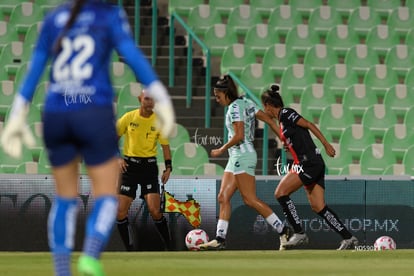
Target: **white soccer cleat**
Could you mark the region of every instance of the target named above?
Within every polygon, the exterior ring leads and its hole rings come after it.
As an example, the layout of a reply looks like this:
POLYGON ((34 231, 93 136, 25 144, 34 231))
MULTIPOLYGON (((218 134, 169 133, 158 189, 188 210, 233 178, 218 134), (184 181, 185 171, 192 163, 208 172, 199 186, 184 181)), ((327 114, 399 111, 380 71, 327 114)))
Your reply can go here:
POLYGON ((280 245, 279 250, 281 251, 286 250, 286 245, 287 243, 294 233, 292 228, 288 226, 284 226, 283 232, 281 233, 279 237, 280 241, 280 245))
POLYGON ((337 250, 344 250, 351 249, 355 249, 355 248, 358 244, 359 243, 358 239, 354 236, 353 235, 350 239, 346 239, 342 240, 340 246, 337 250))
POLYGON ((285 247, 286 249, 300 245, 306 244, 310 241, 309 240, 307 236, 306 233, 301 234, 299 233, 294 233, 290 239, 285 243, 285 247))
POLYGON ((225 243, 224 241, 220 242, 216 239, 214 239, 206 243, 199 245, 200 250, 220 250, 225 249, 225 243))

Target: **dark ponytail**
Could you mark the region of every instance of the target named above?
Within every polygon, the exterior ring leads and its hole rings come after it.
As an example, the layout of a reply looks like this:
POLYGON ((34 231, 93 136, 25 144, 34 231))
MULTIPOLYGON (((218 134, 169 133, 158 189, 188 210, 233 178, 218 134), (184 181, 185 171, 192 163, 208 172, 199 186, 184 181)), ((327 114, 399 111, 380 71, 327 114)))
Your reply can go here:
POLYGON ((214 87, 214 89, 224 92, 230 100, 232 102, 238 98, 239 97, 238 94, 237 88, 234 81, 231 77, 230 75, 225 75, 217 81, 214 87))
POLYGON ((87 0, 75 0, 73 4, 71 10, 68 20, 63 28, 60 33, 54 45, 53 49, 56 54, 60 52, 62 47, 61 43, 63 38, 69 29, 71 28, 75 21, 82 7, 86 1, 87 0))
POLYGON ((279 85, 275 84, 272 84, 267 90, 263 92, 261 96, 261 100, 263 105, 267 105, 268 104, 274 107, 278 107, 283 108, 284 106, 284 104, 281 96, 278 91, 280 90, 280 89, 279 85))

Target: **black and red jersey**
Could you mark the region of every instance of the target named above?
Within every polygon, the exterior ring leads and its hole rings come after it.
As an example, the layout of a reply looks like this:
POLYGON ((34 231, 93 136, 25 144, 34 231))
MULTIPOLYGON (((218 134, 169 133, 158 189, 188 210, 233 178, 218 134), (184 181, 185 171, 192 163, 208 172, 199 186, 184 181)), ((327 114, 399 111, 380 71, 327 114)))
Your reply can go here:
POLYGON ((310 134, 308 129, 301 127, 297 124, 298 120, 303 117, 293 109, 289 108, 282 108, 279 115, 280 131, 281 138, 284 143, 289 149, 296 164, 300 163, 308 158, 312 158, 314 155, 320 153, 316 146, 310 134))

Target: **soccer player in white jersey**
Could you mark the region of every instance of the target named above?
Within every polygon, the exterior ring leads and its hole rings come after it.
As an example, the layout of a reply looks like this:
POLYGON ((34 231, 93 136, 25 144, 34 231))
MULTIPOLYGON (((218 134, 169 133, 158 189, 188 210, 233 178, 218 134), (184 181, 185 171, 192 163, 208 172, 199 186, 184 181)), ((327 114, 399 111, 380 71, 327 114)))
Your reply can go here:
POLYGON ((204 244, 200 245, 200 249, 224 249, 231 213, 231 205, 230 201, 234 193, 239 190, 245 204, 254 209, 280 234, 280 248, 282 251, 290 235, 290 228, 283 224, 279 218, 268 205, 256 196, 256 191, 255 172, 257 161, 257 155, 253 143, 255 131, 255 123, 256 119, 262 120, 270 126, 274 132, 278 135, 278 126, 264 112, 257 108, 254 102, 244 97, 239 97, 235 83, 230 76, 226 75, 215 84, 214 93, 217 102, 223 106, 228 106, 227 114, 225 118, 225 124, 228 131, 228 141, 221 148, 211 150, 211 157, 217 157, 228 151, 229 159, 222 178, 218 201, 220 205, 219 218, 216 231, 216 238, 204 244))

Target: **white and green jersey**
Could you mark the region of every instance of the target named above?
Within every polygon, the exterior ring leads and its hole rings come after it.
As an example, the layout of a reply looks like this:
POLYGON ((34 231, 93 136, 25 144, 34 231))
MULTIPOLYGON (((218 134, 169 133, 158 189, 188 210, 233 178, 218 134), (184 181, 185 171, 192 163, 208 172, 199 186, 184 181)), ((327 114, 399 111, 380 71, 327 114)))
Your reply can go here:
POLYGON ((259 110, 254 102, 244 97, 241 97, 232 102, 229 106, 227 112, 225 121, 228 132, 228 141, 234 136, 234 132, 233 123, 236 122, 240 122, 240 121, 244 123, 244 137, 243 141, 236 145, 232 146, 229 150, 229 155, 240 153, 249 152, 256 152, 253 145, 255 130, 255 115, 259 110))

